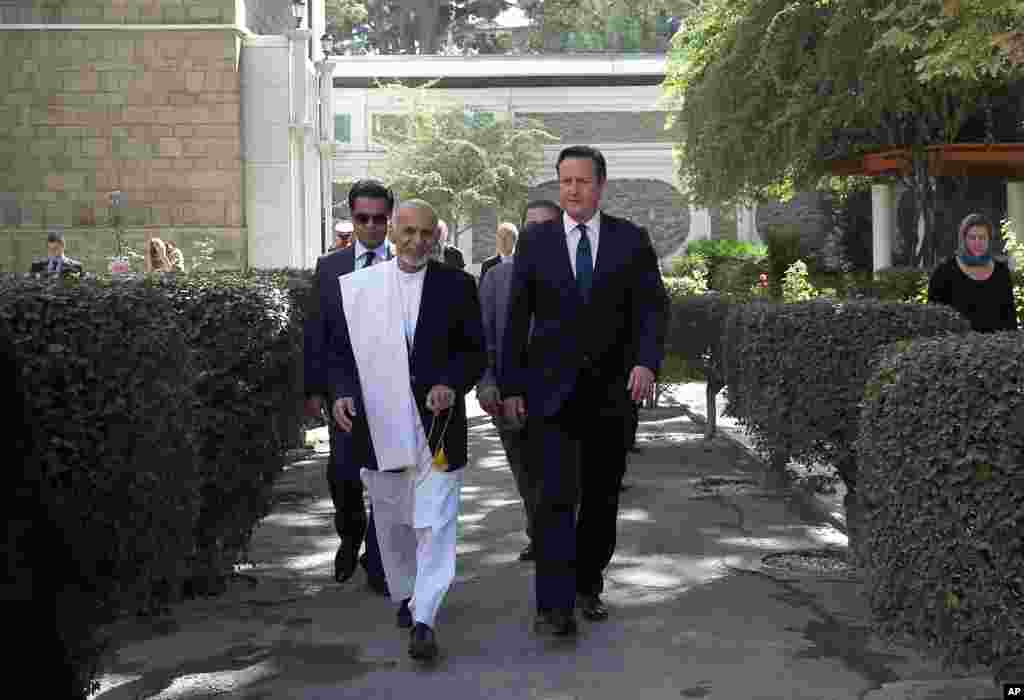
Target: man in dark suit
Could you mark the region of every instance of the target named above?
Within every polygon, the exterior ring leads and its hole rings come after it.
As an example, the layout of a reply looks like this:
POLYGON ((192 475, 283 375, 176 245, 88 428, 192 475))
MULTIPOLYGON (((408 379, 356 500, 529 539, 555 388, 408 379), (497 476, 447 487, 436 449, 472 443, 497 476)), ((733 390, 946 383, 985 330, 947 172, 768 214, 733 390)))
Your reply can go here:
POLYGON ((341 429, 351 433, 354 460, 365 467, 361 472, 375 509, 381 552, 393 601, 398 603, 397 626, 411 629, 409 652, 413 658, 431 661, 438 653, 433 621, 454 578, 459 495, 468 458, 465 396, 482 376, 487 361, 475 282, 469 274, 431 259, 430 252, 438 236, 437 217, 431 206, 422 200, 408 200, 397 207, 392 238, 398 256, 393 262, 348 276, 342 280, 342 305, 330 308, 338 333, 330 341, 328 375, 332 392, 334 417, 341 429))
POLYGON ((604 571, 615 549, 618 502, 630 438, 632 405, 650 393, 662 359, 667 317, 667 297, 648 233, 627 221, 598 211, 606 177, 605 157, 596 149, 578 145, 562 150, 556 165, 563 214, 560 221, 529 227, 520 238, 516 254, 500 381, 506 416, 526 419, 532 456, 539 473, 538 494, 534 519, 538 628, 566 636, 576 632, 575 607, 589 620, 601 620, 609 614, 601 599, 604 571))
MULTIPOLYGON (((497 378, 501 372, 505 326, 508 315, 508 305, 514 268, 513 256, 496 266, 486 278, 481 274, 479 294, 483 316, 483 324, 488 352, 489 366, 477 388, 477 398, 482 408, 489 414, 498 433, 524 507, 526 522, 527 546, 519 553, 519 561, 534 562, 533 533, 533 519, 536 497, 535 475, 536 467, 531 470, 527 454, 527 432, 521 421, 509 421, 504 414, 497 378)), ((528 203, 523 215, 523 227, 561 219, 561 208, 547 200, 538 200, 528 203)))
POLYGON ((508 222, 501 222, 496 229, 496 254, 483 262, 481 266, 480 277, 481 285, 487 272, 495 266, 505 261, 510 261, 512 257, 518 237, 518 231, 514 223, 508 222))
POLYGON ((42 273, 62 275, 81 274, 84 268, 80 262, 65 255, 65 240, 63 234, 58 231, 50 231, 47 236, 48 258, 35 261, 30 266, 30 273, 42 273))
MULTIPOLYGON (((375 180, 361 180, 354 184, 347 196, 353 221, 354 243, 319 258, 315 270, 311 306, 305 326, 304 344, 306 411, 313 418, 330 408, 322 403, 330 396, 326 370, 326 351, 337 332, 331 325, 336 316, 328 311, 341 308, 339 277, 392 258, 392 253, 387 241, 388 224, 394 205, 394 196, 390 189, 375 180)), ((366 550, 361 560, 370 588, 383 595, 388 595, 386 580, 380 558, 372 511, 367 518, 359 470, 363 466, 351 453, 349 435, 338 431, 335 421, 328 419, 331 453, 327 473, 329 489, 335 508, 335 528, 341 540, 334 562, 334 577, 339 583, 347 580, 354 574, 360 549, 365 537, 366 550)))
POLYGON ((460 250, 456 247, 448 244, 449 234, 449 230, 445 221, 441 220, 438 222, 439 232, 439 236, 434 245, 434 250, 437 254, 437 260, 457 269, 464 270, 465 266, 464 256, 460 250))

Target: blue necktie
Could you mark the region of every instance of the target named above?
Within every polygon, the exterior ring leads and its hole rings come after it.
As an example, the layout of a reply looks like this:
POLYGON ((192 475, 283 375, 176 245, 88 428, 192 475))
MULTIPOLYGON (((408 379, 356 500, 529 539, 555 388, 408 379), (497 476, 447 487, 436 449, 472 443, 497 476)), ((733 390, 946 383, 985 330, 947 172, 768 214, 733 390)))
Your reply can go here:
POLYGON ((369 267, 373 264, 375 256, 375 251, 368 251, 362 255, 363 259, 364 259, 363 268, 369 267))
POLYGON ((589 295, 592 281, 593 267, 592 253, 589 239, 587 233, 586 225, 581 223, 577 227, 581 234, 576 253, 576 279, 578 287, 584 302, 589 301, 589 295))

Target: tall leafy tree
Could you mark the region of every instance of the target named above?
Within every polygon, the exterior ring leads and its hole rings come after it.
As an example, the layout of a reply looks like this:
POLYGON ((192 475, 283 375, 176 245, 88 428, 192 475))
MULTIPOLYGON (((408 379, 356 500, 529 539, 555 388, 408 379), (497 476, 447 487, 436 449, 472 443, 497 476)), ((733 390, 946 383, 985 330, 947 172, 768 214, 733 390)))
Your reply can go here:
POLYGON ((1019 74, 1024 63, 1024 0, 891 0, 873 18, 883 31, 874 44, 876 49, 895 48, 913 57, 915 71, 922 81, 940 82, 951 77, 973 80, 1019 74))
POLYGON ((913 164, 904 180, 915 194, 923 224, 914 259, 917 264, 933 262, 939 253, 934 228, 936 181, 928 172, 926 147, 954 141, 966 121, 990 93, 1005 86, 1006 75, 948 75, 942 80, 920 81, 914 59, 924 54, 908 46, 894 47, 882 39, 890 26, 882 20, 890 0, 707 0, 678 33, 666 83, 666 97, 675 102, 680 177, 696 202, 712 206, 723 202, 783 196, 795 189, 816 188, 828 175, 829 159, 854 156, 884 147, 909 147, 913 164))
POLYGON ((691 14, 700 6, 700 0, 519 0, 519 5, 534 26, 532 42, 535 47, 554 50, 562 47, 568 36, 577 37, 583 47, 596 50, 613 50, 627 48, 651 50, 657 47, 659 36, 668 36, 668 21, 670 17, 681 17, 691 14))
POLYGON ((359 34, 360 40, 384 54, 434 54, 439 52, 450 32, 458 33, 480 21, 491 21, 512 4, 507 0, 328 0, 327 11, 328 23, 338 36, 348 37, 354 27, 365 28, 367 32, 359 34))
POLYGON ((457 100, 444 98, 430 89, 436 82, 414 88, 395 83, 383 87, 400 106, 400 112, 379 129, 375 139, 384 145, 386 157, 375 173, 392 185, 402 198, 417 197, 432 202, 456 239, 470 226, 476 212, 483 207, 495 207, 501 216, 518 218, 518 213, 526 203, 529 185, 541 166, 543 145, 558 140, 532 121, 470 110, 457 100))

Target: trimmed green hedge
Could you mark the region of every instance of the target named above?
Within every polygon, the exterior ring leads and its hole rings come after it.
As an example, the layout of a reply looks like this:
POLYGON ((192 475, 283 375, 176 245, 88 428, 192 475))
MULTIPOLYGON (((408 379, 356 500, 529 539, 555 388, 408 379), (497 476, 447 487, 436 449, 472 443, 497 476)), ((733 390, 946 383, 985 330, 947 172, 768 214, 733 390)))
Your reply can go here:
POLYGON ((29 401, 45 440, 39 448, 45 508, 53 514, 56 531, 74 550, 76 565, 57 570, 66 577, 59 603, 64 644, 81 680, 80 698, 91 688, 104 643, 97 636, 104 623, 123 613, 160 611, 184 596, 221 591, 247 546, 254 527, 269 510, 271 485, 284 464, 284 451, 298 442, 302 418, 302 326, 311 275, 298 271, 277 271, 253 274, 224 273, 74 280, 37 279, 20 275, 0 277, 0 321, 12 335, 31 390, 29 401))
POLYGON ((970 330, 968 323, 952 310, 941 306, 822 299, 790 304, 759 302, 733 307, 725 323, 723 367, 728 390, 727 414, 736 418, 750 430, 757 447, 775 463, 793 461, 808 464, 822 462, 834 465, 852 494, 857 479, 851 444, 856 436, 859 407, 873 354, 881 347, 897 340, 970 330))
POLYGON ((1024 667, 1024 350, 1024 333, 969 334, 903 343, 878 357, 864 392, 860 434, 854 445, 860 467, 859 484, 863 530, 856 554, 864 570, 870 605, 882 633, 893 638, 907 632, 943 653, 945 663, 986 664, 999 668, 1016 664, 1018 672, 1024 667))
POLYGON ((74 559, 63 563, 61 585, 56 603, 69 662, 76 666, 83 697, 95 673, 95 662, 105 646, 95 632, 122 609, 148 609, 167 595, 166 583, 183 577, 182 563, 193 544, 192 525, 199 507, 199 474, 192 452, 193 425, 190 407, 193 358, 180 331, 172 301, 152 284, 37 280, 8 276, 0 280, 0 322, 12 338, 29 392, 30 409, 42 440, 36 446, 35 458, 46 512, 74 559))

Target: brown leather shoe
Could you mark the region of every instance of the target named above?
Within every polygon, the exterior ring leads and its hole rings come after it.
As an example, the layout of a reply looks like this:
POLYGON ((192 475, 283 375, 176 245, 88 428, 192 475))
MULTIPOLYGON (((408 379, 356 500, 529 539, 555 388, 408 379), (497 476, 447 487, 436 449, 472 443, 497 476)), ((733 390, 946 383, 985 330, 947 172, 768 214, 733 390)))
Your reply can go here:
POLYGON ((584 618, 591 621, 597 621, 606 619, 610 613, 598 595, 578 594, 577 599, 577 606, 579 607, 584 618))

